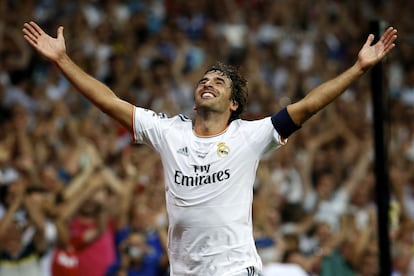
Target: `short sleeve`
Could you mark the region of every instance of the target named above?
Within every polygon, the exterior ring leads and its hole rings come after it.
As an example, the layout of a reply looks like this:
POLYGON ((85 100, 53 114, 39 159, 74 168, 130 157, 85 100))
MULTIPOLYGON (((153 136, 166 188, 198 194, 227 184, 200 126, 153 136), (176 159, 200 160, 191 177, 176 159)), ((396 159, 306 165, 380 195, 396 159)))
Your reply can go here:
POLYGON ((157 113, 151 110, 135 107, 134 112, 133 130, 134 138, 134 143, 142 143, 150 145, 156 148, 160 143, 162 128, 161 130, 162 125, 160 121, 168 117, 163 113, 157 113))
POLYGON ((259 120, 249 121, 243 121, 242 132, 254 152, 262 155, 279 147, 287 143, 287 139, 283 139, 275 129, 272 124, 271 117, 267 117, 259 120))

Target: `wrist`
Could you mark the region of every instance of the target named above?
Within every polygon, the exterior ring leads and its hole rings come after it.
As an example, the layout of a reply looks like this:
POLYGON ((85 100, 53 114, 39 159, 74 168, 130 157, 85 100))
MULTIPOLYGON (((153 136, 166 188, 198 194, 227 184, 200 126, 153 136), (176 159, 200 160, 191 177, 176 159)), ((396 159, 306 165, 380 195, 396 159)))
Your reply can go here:
POLYGON ((362 66, 364 65, 360 63, 362 62, 356 61, 354 65, 351 67, 354 71, 355 73, 358 77, 363 75, 363 74, 369 70, 369 67, 365 66, 362 66))
POLYGON ((54 61, 55 64, 59 67, 61 67, 68 63, 70 59, 66 52, 64 52, 64 53, 58 56, 54 61))

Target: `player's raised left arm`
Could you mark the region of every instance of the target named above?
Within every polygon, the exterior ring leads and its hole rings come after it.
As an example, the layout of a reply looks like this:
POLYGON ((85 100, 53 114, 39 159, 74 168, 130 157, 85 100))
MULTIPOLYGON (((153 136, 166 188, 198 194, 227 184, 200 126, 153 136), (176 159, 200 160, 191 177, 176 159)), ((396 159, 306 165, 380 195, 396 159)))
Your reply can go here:
POLYGON ((133 132, 133 114, 134 106, 118 97, 110 88, 86 72, 73 61, 67 54, 65 40, 63 33, 63 25, 57 29, 57 37, 55 38, 49 35, 35 22, 32 21, 24 24, 22 31, 25 39, 34 49, 44 57, 55 64, 63 74, 80 93, 91 101, 96 106, 101 110, 120 123, 130 131, 133 132))
POLYGON ((372 67, 379 62, 395 47, 394 43, 397 37, 397 30, 390 26, 384 33, 377 43, 373 45, 374 35, 370 34, 365 43, 359 52, 357 60, 354 65, 336 77, 324 83, 313 89, 301 100, 288 106, 287 107, 288 112, 294 123, 300 126, 313 115, 330 103, 343 93, 349 86, 372 67))

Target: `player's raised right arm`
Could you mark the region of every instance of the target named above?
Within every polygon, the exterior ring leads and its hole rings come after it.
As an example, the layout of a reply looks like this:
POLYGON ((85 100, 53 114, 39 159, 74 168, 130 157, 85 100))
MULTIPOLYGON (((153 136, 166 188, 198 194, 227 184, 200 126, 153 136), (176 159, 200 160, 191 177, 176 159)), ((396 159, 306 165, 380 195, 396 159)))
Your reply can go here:
POLYGON ((114 92, 105 85, 85 72, 70 59, 66 52, 66 48, 63 33, 63 28, 61 25, 57 31, 57 38, 54 38, 45 33, 35 22, 24 23, 23 30, 24 38, 43 56, 52 62, 56 64, 61 71, 72 84, 80 92, 92 102, 101 110, 120 123, 132 132, 133 118, 133 105, 117 97, 114 92))

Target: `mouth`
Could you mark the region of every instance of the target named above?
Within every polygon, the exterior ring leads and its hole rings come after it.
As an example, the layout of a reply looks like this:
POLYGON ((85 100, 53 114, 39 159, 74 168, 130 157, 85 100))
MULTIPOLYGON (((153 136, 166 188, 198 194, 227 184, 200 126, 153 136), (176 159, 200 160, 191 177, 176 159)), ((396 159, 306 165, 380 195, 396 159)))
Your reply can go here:
POLYGON ((200 95, 202 99, 209 99, 214 98, 216 97, 215 93, 209 90, 205 90, 203 91, 202 91, 200 95))

